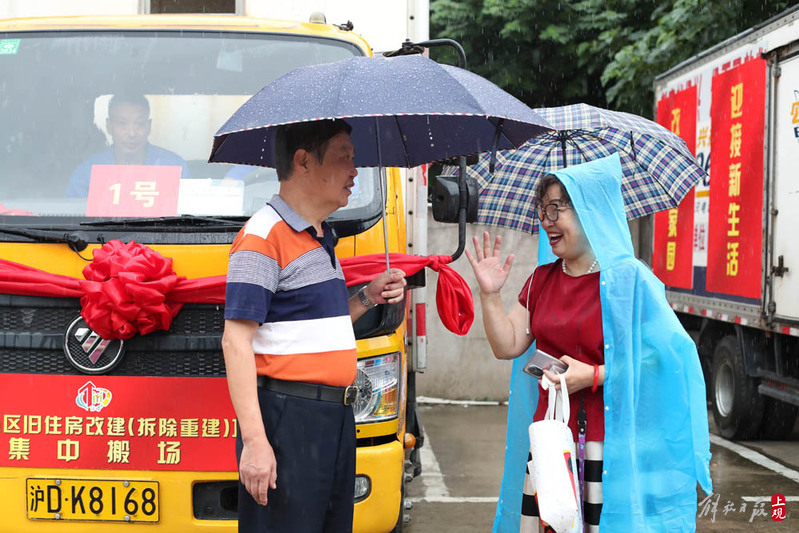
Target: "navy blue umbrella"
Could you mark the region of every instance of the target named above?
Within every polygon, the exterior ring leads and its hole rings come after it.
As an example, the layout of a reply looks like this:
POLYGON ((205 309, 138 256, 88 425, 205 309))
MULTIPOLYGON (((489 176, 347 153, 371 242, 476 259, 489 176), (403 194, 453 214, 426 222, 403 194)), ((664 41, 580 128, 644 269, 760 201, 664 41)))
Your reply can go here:
POLYGON ((356 153, 355 165, 361 167, 388 166, 411 167, 437 160, 483 152, 515 148, 534 136, 551 130, 548 123, 526 105, 484 78, 459 68, 441 64, 419 55, 388 58, 356 57, 333 63, 305 67, 289 72, 266 86, 238 109, 216 134, 209 161, 274 167, 273 144, 276 125, 324 119, 344 119, 353 126, 352 138, 356 153))

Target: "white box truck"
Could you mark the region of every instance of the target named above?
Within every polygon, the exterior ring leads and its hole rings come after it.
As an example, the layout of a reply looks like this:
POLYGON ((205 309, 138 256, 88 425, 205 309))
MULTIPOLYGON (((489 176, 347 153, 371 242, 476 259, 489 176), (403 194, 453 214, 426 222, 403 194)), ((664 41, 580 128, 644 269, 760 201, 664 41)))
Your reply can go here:
POLYGON ((697 343, 708 386, 708 397, 719 433, 729 439, 781 439, 791 434, 799 407, 799 240, 794 232, 799 231, 799 5, 680 64, 655 79, 655 98, 658 122, 684 138, 710 176, 685 197, 679 208, 655 214, 652 234, 652 269, 666 285, 668 301, 697 343))

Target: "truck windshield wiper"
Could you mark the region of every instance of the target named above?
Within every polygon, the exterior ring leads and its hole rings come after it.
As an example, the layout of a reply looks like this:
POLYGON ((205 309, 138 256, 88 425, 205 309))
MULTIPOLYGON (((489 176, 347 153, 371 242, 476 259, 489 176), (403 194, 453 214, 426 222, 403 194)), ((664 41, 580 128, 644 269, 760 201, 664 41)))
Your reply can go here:
POLYGON ((229 228, 241 228, 245 222, 244 217, 208 217, 189 215, 183 215, 179 216, 172 216, 145 218, 138 218, 134 217, 128 218, 86 222, 82 222, 80 226, 91 226, 104 227, 125 226, 142 227, 140 226, 167 227, 178 227, 182 226, 189 227, 195 226, 206 230, 216 228, 224 229, 229 228))
POLYGON ((45 230, 24 229, 6 225, 0 225, 0 233, 24 237, 40 243, 46 242, 65 243, 74 251, 79 252, 87 248, 88 242, 83 235, 55 229, 45 230))

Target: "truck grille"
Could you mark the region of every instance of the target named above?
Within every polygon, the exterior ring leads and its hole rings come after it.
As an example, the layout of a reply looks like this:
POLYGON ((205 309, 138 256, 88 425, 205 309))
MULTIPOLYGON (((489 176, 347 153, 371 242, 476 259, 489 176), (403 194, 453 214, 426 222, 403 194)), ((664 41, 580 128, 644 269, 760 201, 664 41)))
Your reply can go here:
MULTIPOLYGON (((113 375, 140 376, 192 376, 215 377, 225 376, 224 360, 220 351, 216 353, 190 352, 163 352, 155 353, 126 350, 125 356, 120 364, 108 374, 113 375)), ((39 350, 14 350, 2 349, 0 353, 0 367, 3 373, 42 374, 80 374, 67 360, 63 351, 39 350)))
MULTIPOLYGON (((108 375, 221 377, 225 375, 224 361, 221 350, 221 336, 224 326, 224 307, 220 305, 186 304, 175 318, 169 331, 151 334, 145 337, 135 337, 125 342, 125 354, 120 364, 110 371, 108 375)), ((81 374, 68 362, 63 349, 66 328, 80 313, 79 301, 72 299, 59 299, 2 295, 0 299, 0 372, 34 374, 81 374)))
POLYGON ((80 313, 80 306, 71 306, 67 308, 45 308, 0 306, 0 329, 3 333, 22 331, 32 331, 32 327, 41 332, 63 332, 68 324, 80 313))

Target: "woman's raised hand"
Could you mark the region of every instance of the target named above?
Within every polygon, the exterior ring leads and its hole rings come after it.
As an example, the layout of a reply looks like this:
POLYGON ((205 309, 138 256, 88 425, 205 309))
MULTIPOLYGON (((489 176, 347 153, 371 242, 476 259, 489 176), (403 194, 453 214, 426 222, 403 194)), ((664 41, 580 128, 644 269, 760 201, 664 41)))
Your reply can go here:
POLYGON ((482 246, 477 236, 473 238, 475 253, 474 257, 467 248, 465 253, 474 272, 481 291, 485 293, 498 293, 507 279, 515 256, 511 253, 502 265, 501 258, 501 236, 496 236, 492 249, 490 236, 488 232, 483 232, 482 246))

